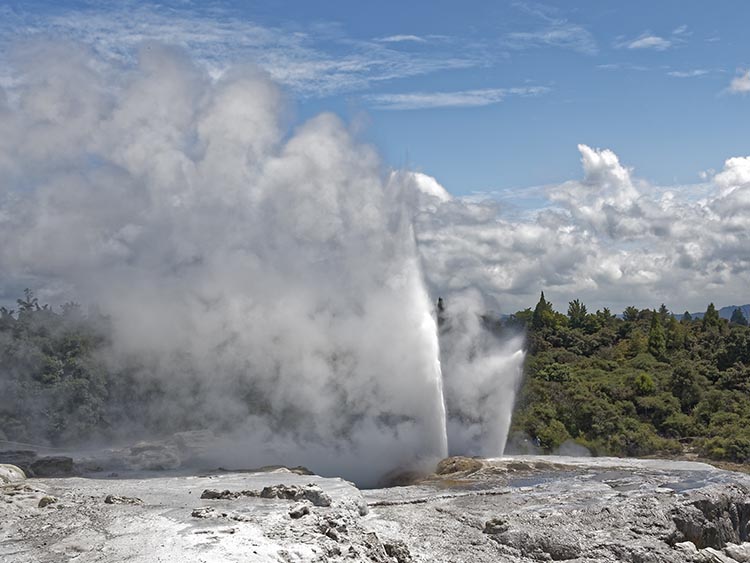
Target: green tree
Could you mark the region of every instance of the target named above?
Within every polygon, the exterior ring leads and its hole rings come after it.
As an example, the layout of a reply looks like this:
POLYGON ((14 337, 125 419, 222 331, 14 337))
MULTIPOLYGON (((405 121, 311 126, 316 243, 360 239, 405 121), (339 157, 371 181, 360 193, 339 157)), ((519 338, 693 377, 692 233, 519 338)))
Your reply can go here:
POLYGON ((569 324, 570 328, 583 328, 586 322, 587 312, 586 306, 577 299, 569 302, 568 312, 569 324))
POLYGON ((748 326, 748 321, 740 308, 735 308, 732 314, 730 321, 731 324, 737 324, 743 326, 748 326))
POLYGON ((721 322, 718 312, 715 307, 713 303, 710 303, 705 313, 703 318, 702 325, 703 330, 713 327, 719 327, 721 322))
POLYGON ((542 290, 540 298, 534 310, 532 317, 532 328, 537 330, 546 327, 550 327, 554 325, 554 312, 551 304, 546 301, 543 291, 542 290))
POLYGON ((632 306, 628 306, 623 313, 623 318, 625 321, 632 322, 638 320, 639 315, 639 311, 636 307, 632 306))
POLYGON ((648 352, 653 356, 658 359, 664 358, 666 351, 666 336, 658 314, 653 314, 648 337, 648 352))
POLYGON ((683 314, 681 320, 682 324, 687 324, 691 323, 693 319, 691 314, 686 310, 683 314))
POLYGON ((669 311, 665 304, 662 303, 658 311, 658 313, 659 319, 663 326, 665 325, 669 317, 669 311))

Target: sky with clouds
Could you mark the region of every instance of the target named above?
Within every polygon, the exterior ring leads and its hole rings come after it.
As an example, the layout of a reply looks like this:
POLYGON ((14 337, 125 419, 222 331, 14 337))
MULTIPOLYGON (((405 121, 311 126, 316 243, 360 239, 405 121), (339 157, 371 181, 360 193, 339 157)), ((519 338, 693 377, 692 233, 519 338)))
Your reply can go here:
POLYGON ((677 309, 701 310, 709 299, 723 305, 748 302, 750 199, 750 39, 747 33, 750 4, 739 0, 711 4, 683 1, 608 3, 593 0, 570 3, 498 2, 380 2, 376 3, 279 1, 235 2, 118 2, 11 0, 0 3, 0 81, 12 106, 19 85, 49 80, 16 71, 27 63, 30 42, 68 40, 91 48, 99 67, 133 67, 140 51, 151 40, 178 46, 215 80, 237 66, 258 65, 282 88, 288 123, 299 124, 326 110, 340 116, 363 142, 374 145, 385 166, 418 171, 417 235, 432 292, 438 293, 475 287, 505 311, 532 304, 541 288, 560 304, 579 296, 594 306, 656 306, 664 300, 677 309))

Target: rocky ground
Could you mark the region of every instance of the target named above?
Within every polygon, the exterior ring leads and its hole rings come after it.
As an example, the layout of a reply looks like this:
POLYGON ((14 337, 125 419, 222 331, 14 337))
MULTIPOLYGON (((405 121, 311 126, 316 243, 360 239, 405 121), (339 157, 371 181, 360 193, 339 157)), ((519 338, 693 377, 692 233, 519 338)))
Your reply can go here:
MULTIPOLYGON (((23 478, 23 473, 11 465, 0 466, 0 561, 10 563, 75 561, 86 562, 231 562, 317 562, 352 561, 395 562, 521 562, 544 561, 717 562, 750 561, 750 476, 717 469, 701 463, 667 461, 523 456, 490 460, 451 458, 440 463, 434 475, 396 475, 393 480, 407 485, 361 491, 345 480, 305 474, 302 469, 269 468, 264 471, 179 474, 162 471, 96 472, 81 476, 23 478)), ((42 462, 36 457, 31 461, 48 473, 68 465, 64 460, 42 462)))

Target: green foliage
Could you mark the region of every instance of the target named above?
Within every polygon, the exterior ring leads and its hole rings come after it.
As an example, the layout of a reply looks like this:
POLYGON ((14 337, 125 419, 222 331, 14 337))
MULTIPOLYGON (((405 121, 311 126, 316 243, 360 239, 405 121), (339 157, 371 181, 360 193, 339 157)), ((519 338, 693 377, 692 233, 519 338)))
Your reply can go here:
POLYGON ((748 320, 745 316, 740 308, 735 308, 731 316, 730 321, 731 324, 737 324, 743 326, 748 326, 748 320))
POLYGON ((715 307, 713 303, 710 303, 704 315, 702 322, 702 326, 704 330, 709 329, 713 327, 719 327, 721 323, 721 318, 720 320, 719 314, 715 307))
POLYGON ((654 314, 652 317, 648 338, 648 350, 651 355, 658 359, 663 358, 666 352, 666 338, 663 326, 662 325, 661 315, 654 314))
POLYGON ((546 451, 552 451, 569 438, 587 447, 596 455, 646 455, 679 453, 684 446, 714 459, 750 462, 750 328, 738 322, 728 324, 721 320, 713 304, 709 305, 703 321, 693 321, 687 313, 679 322, 663 304, 657 311, 627 307, 620 320, 606 310, 587 315, 584 303, 577 300, 570 301, 565 323, 555 322, 557 314, 547 301, 537 308, 550 322, 529 325, 526 377, 520 392, 513 418, 513 431, 527 434, 546 451))

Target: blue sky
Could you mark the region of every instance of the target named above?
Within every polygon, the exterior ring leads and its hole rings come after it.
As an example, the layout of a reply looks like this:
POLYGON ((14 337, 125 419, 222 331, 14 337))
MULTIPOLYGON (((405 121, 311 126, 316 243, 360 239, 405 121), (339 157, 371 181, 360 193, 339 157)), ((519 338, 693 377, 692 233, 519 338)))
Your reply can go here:
POLYGON ((454 195, 493 191, 501 198, 522 188, 550 184, 581 176, 577 143, 611 149, 640 176, 658 185, 696 184, 702 171, 720 169, 725 158, 747 154, 750 125, 750 49, 750 3, 743 1, 707 2, 662 1, 533 3, 529 2, 352 2, 340 0, 316 2, 296 1, 223 2, 0 2, 0 41, 4 52, 20 39, 43 34, 80 40, 113 57, 129 58, 144 38, 180 44, 218 71, 228 64, 250 61, 261 65, 285 86, 297 121, 327 109, 359 127, 361 138, 376 145, 389 166, 409 166, 434 176, 454 195))

